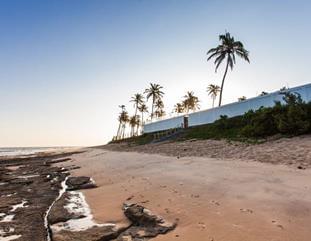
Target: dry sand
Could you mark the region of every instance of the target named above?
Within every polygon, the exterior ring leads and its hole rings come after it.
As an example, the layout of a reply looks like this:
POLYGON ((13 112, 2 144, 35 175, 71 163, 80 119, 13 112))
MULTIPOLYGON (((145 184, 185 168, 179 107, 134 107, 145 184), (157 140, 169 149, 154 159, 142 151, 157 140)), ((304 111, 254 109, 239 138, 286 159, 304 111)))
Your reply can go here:
MULTIPOLYGON (((242 161, 230 155, 230 160, 225 158, 195 157, 187 156, 178 158, 173 156, 130 152, 115 152, 96 148, 88 149, 85 153, 74 155, 70 164, 81 165, 81 169, 73 170, 73 175, 84 175, 91 176, 100 187, 83 191, 90 206, 97 222, 115 222, 122 223, 127 222, 121 209, 123 204, 128 198, 130 202, 136 202, 145 206, 169 221, 178 221, 178 225, 175 230, 165 235, 158 236, 153 240, 164 241, 173 240, 184 241, 311 241, 311 169, 301 170, 294 166, 276 165, 251 161, 245 157, 242 161)), ((300 148, 309 159, 311 146, 309 137, 304 141, 298 142, 299 146, 286 146, 289 154, 283 153, 285 161, 300 148)), ((282 145, 275 144, 265 145, 268 150, 270 162, 275 163, 272 153, 279 153, 277 149, 282 145)), ((305 157, 299 157, 297 152, 297 156, 307 163, 311 161, 305 157)), ((247 148, 238 147, 242 151, 249 152, 247 148)), ((170 147, 166 149, 175 148, 170 143, 170 147)), ((181 155, 175 151, 174 155, 181 155)))
POLYGON ((307 167, 311 167, 311 135, 304 135, 291 138, 282 138, 268 141, 261 144, 250 144, 239 142, 229 142, 225 140, 191 140, 179 142, 164 142, 152 144, 133 146, 126 144, 112 144, 104 146, 103 148, 114 151, 123 151, 138 152, 169 155, 170 156, 195 156, 216 158, 220 158, 226 160, 235 159, 250 161, 254 161, 278 164, 282 164, 307 167))

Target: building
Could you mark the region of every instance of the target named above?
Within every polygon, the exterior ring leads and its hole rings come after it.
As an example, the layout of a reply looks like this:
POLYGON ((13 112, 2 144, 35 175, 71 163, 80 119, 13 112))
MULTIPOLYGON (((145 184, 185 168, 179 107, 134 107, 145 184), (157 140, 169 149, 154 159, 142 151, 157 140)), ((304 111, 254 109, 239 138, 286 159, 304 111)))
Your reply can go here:
MULTIPOLYGON (((211 123, 220 118, 221 115, 225 115, 231 117, 242 115, 246 112, 250 110, 256 110, 263 106, 264 107, 271 107, 275 105, 275 101, 283 102, 284 91, 278 91, 265 95, 251 98, 240 102, 236 102, 217 107, 188 114, 189 115, 183 115, 163 120, 155 121, 150 123, 146 123, 143 127, 144 133, 148 133, 165 130, 173 128, 177 128, 184 127, 185 125, 190 127, 195 126, 211 123)), ((288 92, 300 94, 301 98, 306 102, 311 102, 311 84, 306 84, 306 85, 290 88, 286 90, 288 92)))

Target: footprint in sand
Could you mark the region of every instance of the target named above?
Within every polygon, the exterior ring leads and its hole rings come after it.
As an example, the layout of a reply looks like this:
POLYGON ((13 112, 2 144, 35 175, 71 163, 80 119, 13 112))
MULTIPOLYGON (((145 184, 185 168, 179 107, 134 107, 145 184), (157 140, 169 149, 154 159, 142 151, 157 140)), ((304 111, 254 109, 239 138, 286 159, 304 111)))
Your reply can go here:
POLYGON ((201 196, 197 194, 198 195, 191 194, 191 198, 199 198, 201 196))
POLYGON ((283 230, 284 229, 283 225, 279 224, 276 220, 272 220, 272 223, 276 225, 276 227, 277 227, 283 230))
POLYGON ((132 195, 126 199, 128 201, 134 198, 134 195, 132 195))
POLYGON ((240 212, 249 213, 253 213, 253 210, 249 209, 245 209, 241 208, 240 211, 240 212))
POLYGON ((205 229, 206 227, 206 226, 204 222, 200 222, 199 221, 198 226, 200 229, 205 229))
POLYGON ((212 200, 213 201, 209 202, 217 206, 220 206, 220 203, 216 201, 212 200))

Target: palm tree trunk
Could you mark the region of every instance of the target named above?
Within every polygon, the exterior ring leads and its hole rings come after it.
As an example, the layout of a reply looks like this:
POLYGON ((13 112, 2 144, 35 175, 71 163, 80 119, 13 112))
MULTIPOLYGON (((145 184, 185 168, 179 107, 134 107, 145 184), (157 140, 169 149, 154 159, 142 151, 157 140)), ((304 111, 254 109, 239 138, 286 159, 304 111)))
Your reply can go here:
POLYGON ((141 125, 143 131, 143 112, 141 112, 142 114, 142 118, 141 125))
POLYGON ((122 129, 122 139, 124 139, 125 135, 125 124, 123 124, 122 129))
POLYGON ((214 95, 213 100, 212 107, 214 108, 215 97, 214 95))
POLYGON ((219 100, 219 106, 221 106, 222 99, 222 95, 223 91, 224 83, 226 76, 229 64, 229 61, 227 61, 227 63, 224 75, 222 81, 220 93, 219 100))
POLYGON ((154 106, 155 98, 153 96, 152 106, 151 119, 152 120, 153 120, 153 116, 154 106))
POLYGON ((117 140, 120 134, 121 122, 119 122, 119 124, 117 134, 117 140))

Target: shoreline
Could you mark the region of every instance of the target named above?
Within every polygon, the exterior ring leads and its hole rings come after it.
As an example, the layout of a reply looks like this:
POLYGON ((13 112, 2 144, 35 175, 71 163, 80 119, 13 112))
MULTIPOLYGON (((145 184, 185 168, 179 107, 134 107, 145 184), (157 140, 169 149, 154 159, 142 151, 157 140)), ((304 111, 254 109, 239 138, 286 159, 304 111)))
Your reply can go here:
POLYGON ((59 159, 66 161, 66 157, 74 153, 69 153, 53 154, 50 153, 33 157, 14 158, 0 161, 0 173, 2 185, 0 187, 1 192, 0 205, 2 218, 0 222, 0 235, 3 240, 46 240, 47 234, 44 218, 46 212, 58 194, 60 187, 60 183, 64 180, 67 175, 63 169, 52 166, 54 159, 59 159), (16 208, 10 208, 14 206, 16 208))
POLYGON ((96 189, 97 185, 91 177, 70 175, 72 171, 81 168, 73 163, 72 156, 82 154, 85 150, 77 152, 71 152, 58 154, 48 153, 40 154, 34 157, 15 157, 11 159, 0 161, 0 175, 1 179, 0 186, 1 195, 0 204, 0 239, 4 241, 16 240, 17 241, 40 241, 44 240, 51 241, 115 240, 124 241, 129 239, 134 241, 143 239, 147 240, 160 234, 164 234, 175 228, 176 224, 167 222, 162 218, 148 210, 143 206, 132 203, 125 203, 121 209, 128 221, 124 224, 120 224, 116 222, 96 222, 86 200, 86 198, 81 190, 86 189, 96 189))

